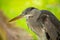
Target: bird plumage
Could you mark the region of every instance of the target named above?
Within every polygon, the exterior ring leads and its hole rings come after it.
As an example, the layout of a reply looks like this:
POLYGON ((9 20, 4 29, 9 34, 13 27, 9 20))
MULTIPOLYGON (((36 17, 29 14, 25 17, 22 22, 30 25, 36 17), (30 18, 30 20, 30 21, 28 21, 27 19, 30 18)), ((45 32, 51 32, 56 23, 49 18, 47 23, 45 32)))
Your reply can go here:
MULTIPOLYGON (((28 16, 27 21, 26 19, 28 27, 31 29, 32 29, 32 31, 36 33, 41 39, 42 40, 60 40, 60 30, 59 32, 60 28, 60 22, 52 13, 52 12, 45 10, 39 10, 35 8, 32 7, 28 8, 27 9, 23 11, 22 15, 26 16, 24 15, 31 15, 29 16, 28 16)), ((17 18, 20 16, 16 17, 17 18)))
MULTIPOLYGON (((60 28, 59 25, 60 27, 60 22, 58 20, 50 11, 44 10, 40 10, 40 11, 36 9, 34 9, 29 13, 34 14, 31 18, 31 15, 27 20, 28 23, 27 23, 29 27, 30 28, 39 36, 41 37, 39 38, 43 38, 40 40, 44 40, 43 36, 45 35, 43 35, 45 30, 46 34, 47 32, 46 37, 48 34, 49 38, 47 36, 47 40, 59 40, 60 38, 59 39, 60 31, 59 32, 60 28), (59 35, 58 36, 58 34, 59 34, 59 35)), ((46 38, 45 37, 45 39, 46 39, 46 38)))

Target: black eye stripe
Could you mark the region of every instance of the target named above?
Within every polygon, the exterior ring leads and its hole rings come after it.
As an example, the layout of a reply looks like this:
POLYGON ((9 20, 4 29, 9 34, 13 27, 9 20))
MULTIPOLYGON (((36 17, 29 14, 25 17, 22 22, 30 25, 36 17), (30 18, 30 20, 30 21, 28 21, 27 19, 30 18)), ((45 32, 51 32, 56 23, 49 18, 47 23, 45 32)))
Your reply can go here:
POLYGON ((29 12, 34 9, 37 9, 33 7, 28 7, 30 8, 24 9, 26 10, 22 13, 27 14, 27 12, 29 12))
POLYGON ((30 11, 36 8, 33 7, 29 7, 31 8, 27 8, 26 11, 30 11))

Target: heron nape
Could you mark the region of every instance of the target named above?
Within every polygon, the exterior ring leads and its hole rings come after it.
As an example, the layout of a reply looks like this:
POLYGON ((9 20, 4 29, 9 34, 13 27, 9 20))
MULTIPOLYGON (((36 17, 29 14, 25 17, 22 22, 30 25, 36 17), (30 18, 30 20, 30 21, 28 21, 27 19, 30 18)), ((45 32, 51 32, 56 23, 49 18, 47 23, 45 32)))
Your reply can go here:
POLYGON ((40 10, 36 8, 32 7, 30 7, 26 9, 22 12, 22 14, 10 20, 9 22, 11 22, 23 17, 26 17, 26 21, 29 28, 39 36, 41 40, 60 40, 60 21, 55 17, 57 16, 53 15, 53 13, 47 10, 40 10))

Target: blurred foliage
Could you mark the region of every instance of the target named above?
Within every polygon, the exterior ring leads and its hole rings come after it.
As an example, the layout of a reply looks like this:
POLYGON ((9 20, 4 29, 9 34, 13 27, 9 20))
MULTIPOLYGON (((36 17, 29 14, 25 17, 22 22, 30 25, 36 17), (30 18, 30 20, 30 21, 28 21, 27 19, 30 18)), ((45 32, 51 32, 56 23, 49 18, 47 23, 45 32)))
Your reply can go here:
MULTIPOLYGON (((51 11, 60 21, 60 0, 0 0, 0 8, 2 8, 4 10, 5 14, 9 19, 9 20, 21 14, 23 11, 24 10, 29 7, 34 7, 39 9, 40 10, 47 10, 51 11)), ((26 30, 31 33, 34 37, 35 39, 36 37, 36 35, 27 27, 26 20, 27 19, 23 18, 21 19, 16 21, 17 26, 19 26, 20 27, 21 25, 21 29, 22 28, 26 30)), ((36 40, 37 40, 37 39, 36 38, 36 40)))

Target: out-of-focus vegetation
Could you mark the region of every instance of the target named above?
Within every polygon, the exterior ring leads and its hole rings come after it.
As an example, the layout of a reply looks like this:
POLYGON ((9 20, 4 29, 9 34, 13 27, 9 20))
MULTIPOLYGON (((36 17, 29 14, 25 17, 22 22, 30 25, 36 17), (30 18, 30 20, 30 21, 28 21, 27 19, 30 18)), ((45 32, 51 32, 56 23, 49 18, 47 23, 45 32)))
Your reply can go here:
MULTIPOLYGON (((60 0, 0 0, 0 8, 2 8, 4 10, 5 14, 9 19, 9 20, 21 14, 23 11, 24 10, 29 7, 35 7, 41 10, 47 10, 51 11, 60 21, 60 0)), ((18 20, 14 23, 18 24, 16 25, 24 29, 28 32, 32 34, 30 35, 34 35, 32 36, 37 40, 36 35, 27 27, 26 20, 27 19, 23 18, 19 20, 18 20)))
POLYGON ((0 40, 34 40, 36 38, 32 38, 34 37, 30 34, 32 33, 29 33, 25 30, 15 25, 15 23, 12 23, 8 22, 8 17, 7 19, 6 14, 5 16, 2 10, 0 10, 0 40))

